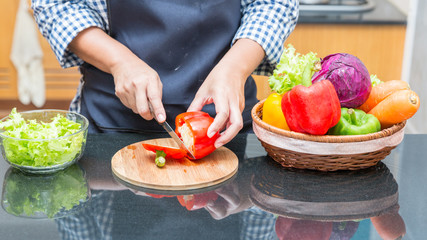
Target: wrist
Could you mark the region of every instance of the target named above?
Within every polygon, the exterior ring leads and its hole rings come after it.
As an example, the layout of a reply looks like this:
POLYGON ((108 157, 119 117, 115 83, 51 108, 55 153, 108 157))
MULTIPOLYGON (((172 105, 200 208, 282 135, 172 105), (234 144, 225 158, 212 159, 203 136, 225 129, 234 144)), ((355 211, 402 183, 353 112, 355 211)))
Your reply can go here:
POLYGON ((126 71, 127 68, 133 69, 132 68, 136 69, 138 68, 134 65, 138 65, 139 62, 143 62, 138 57, 129 50, 126 48, 116 52, 116 54, 111 54, 113 55, 109 62, 108 61, 107 71, 114 76, 121 72, 126 71))
POLYGON ((265 56, 264 49, 256 42, 252 40, 248 39, 238 39, 233 45, 231 49, 227 53, 221 61, 225 65, 235 72, 238 73, 245 79, 251 75, 261 62, 265 56))

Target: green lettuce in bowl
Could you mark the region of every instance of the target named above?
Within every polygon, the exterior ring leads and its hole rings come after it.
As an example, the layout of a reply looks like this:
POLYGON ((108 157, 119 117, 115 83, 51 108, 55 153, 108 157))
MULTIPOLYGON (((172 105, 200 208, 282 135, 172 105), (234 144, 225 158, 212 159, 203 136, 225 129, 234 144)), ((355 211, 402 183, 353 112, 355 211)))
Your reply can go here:
POLYGON ((51 173, 66 168, 75 162, 82 156, 86 142, 88 124, 88 120, 83 116, 77 113, 61 110, 38 110, 22 112, 18 113, 14 107, 8 117, 3 118, 0 122, 0 148, 4 159, 13 166, 27 172, 36 173, 51 173))

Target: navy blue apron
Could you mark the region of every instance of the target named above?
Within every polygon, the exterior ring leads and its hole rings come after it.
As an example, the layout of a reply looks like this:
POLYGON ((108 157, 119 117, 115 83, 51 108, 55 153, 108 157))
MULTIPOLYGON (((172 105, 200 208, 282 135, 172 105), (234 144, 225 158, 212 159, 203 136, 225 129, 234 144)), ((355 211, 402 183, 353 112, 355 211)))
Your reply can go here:
MULTIPOLYGON (((174 120, 178 114, 186 111, 194 96, 208 74, 229 49, 233 37, 239 26, 241 17, 240 8, 240 0, 205 0, 201 1, 187 0, 172 1, 162 0, 136 0, 116 1, 107 1, 109 17, 109 35, 123 44, 155 70, 158 74, 163 84, 163 96, 162 100, 165 108, 168 122, 174 127, 174 120)), ((114 81, 112 76, 86 63, 81 68, 84 82, 81 103, 81 113, 89 118, 91 122, 90 132, 109 132, 113 131, 146 132, 164 131, 154 120, 147 121, 123 105, 115 93, 114 81)), ((245 128, 251 128, 251 118, 250 111, 257 101, 256 96, 256 86, 251 76, 247 81, 245 87, 246 107, 243 113, 244 124, 245 128)), ((204 110, 214 117, 216 113, 213 104, 205 106, 204 110)))

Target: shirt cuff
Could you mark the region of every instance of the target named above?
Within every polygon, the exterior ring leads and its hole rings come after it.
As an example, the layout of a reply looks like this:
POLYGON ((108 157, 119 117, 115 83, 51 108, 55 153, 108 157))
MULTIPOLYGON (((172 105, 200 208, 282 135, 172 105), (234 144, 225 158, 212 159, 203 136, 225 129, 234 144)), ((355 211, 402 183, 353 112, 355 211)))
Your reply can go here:
POLYGON ((267 76, 272 74, 279 61, 284 49, 284 43, 294 29, 298 18, 298 2, 294 1, 287 1, 287 4, 270 4, 268 5, 256 4, 256 0, 252 5, 248 6, 243 12, 242 23, 234 37, 232 42, 234 43, 237 39, 246 38, 257 42, 264 49, 266 56, 253 74, 258 75, 263 75, 267 76))

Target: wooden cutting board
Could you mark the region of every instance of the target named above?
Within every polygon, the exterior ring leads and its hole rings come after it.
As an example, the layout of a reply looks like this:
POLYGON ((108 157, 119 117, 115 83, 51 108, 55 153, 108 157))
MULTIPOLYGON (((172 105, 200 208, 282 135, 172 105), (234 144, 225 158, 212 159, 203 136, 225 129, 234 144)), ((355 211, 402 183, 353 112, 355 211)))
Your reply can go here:
POLYGON ((213 186, 229 179, 237 172, 238 166, 238 158, 233 152, 225 147, 218 148, 214 152, 200 160, 191 161, 186 158, 178 159, 167 158, 165 166, 161 168, 157 167, 155 163, 155 153, 148 151, 143 148, 142 143, 147 143, 165 146, 176 147, 177 145, 172 138, 159 138, 135 143, 127 146, 118 151, 112 158, 111 164, 113 173, 121 180, 136 186, 156 190, 191 190, 213 186))

